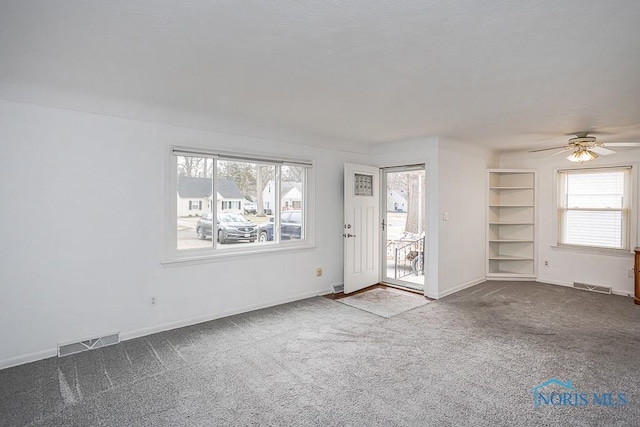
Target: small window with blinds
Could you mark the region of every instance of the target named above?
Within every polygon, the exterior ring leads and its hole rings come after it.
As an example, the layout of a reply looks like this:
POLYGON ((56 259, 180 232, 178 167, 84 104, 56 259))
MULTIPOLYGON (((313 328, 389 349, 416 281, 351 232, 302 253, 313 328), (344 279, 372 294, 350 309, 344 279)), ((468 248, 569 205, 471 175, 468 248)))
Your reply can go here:
POLYGON ((559 177, 558 205, 559 225, 559 245, 583 246, 588 247, 629 250, 629 239, 630 177, 631 167, 564 170, 558 171, 559 177))

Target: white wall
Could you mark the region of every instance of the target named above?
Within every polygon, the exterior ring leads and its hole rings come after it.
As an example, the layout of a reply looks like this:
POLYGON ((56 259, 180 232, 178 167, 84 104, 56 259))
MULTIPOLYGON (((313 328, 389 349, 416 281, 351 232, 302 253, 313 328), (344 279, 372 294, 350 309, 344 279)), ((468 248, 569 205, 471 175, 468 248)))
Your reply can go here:
POLYGON ((498 160, 487 150, 457 141, 435 138, 418 138, 410 140, 381 144, 376 147, 372 158, 376 165, 385 167, 424 163, 426 168, 427 216, 427 254, 425 295, 435 298, 440 298, 485 280, 485 193, 486 169, 497 165, 498 160), (443 221, 443 215, 446 211, 449 215, 449 221, 443 221))
POLYGON ((342 282, 342 209, 326 209, 316 217, 316 249, 256 256, 185 266, 161 266, 162 203, 165 193, 163 156, 170 145, 203 146, 222 150, 305 158, 315 161, 315 171, 323 178, 316 180, 316 206, 343 206, 343 162, 366 162, 362 154, 190 129, 19 103, 0 101, 0 140, 3 146, 0 161, 0 197, 2 201, 0 291, 0 368, 53 355, 58 343, 119 330, 127 338, 189 323, 328 292, 332 284, 342 282), (315 267, 323 267, 323 277, 315 278, 315 267), (151 307, 148 300, 152 295, 157 297, 157 306, 151 307), (248 260, 252 265, 251 271, 246 268, 248 260))
POLYGON ((425 294, 430 297, 438 298, 438 264, 439 248, 437 216, 438 206, 438 138, 417 138, 409 140, 379 144, 373 148, 371 157, 370 164, 381 167, 388 167, 419 164, 425 164, 426 190, 426 248, 425 281, 425 294))
POLYGON ((343 280, 342 239, 343 167, 345 162, 391 166, 422 163, 426 165, 427 205, 427 254, 426 295, 438 298, 484 279, 484 193, 485 169, 493 165, 485 151, 463 144, 429 138, 381 144, 366 152, 357 143, 346 146, 349 151, 232 135, 0 100, 0 140, 3 146, 0 161, 0 198, 3 202, 3 219, 0 223, 2 250, 0 277, 0 368, 54 355, 57 344, 119 331, 124 339, 327 292, 343 280), (166 196, 164 158, 170 145, 199 146, 221 150, 309 159, 315 162, 315 207, 334 206, 316 217, 316 249, 212 261, 188 265, 161 265, 163 201, 166 196), (323 277, 315 277, 315 267, 323 267, 323 277), (450 213, 450 222, 440 221, 445 211, 450 213), (149 306, 150 296, 157 297, 157 306, 149 306), (246 270, 246 261, 253 263, 251 271, 246 270))
MULTIPOLYGON (((571 286, 575 282, 579 282, 612 287, 615 293, 626 295, 633 294, 633 278, 627 278, 627 270, 634 267, 632 254, 620 256, 595 253, 570 251, 552 248, 557 244, 555 198, 555 171, 559 168, 581 167, 566 160, 566 156, 547 157, 543 154, 511 154, 502 156, 500 164, 501 168, 527 168, 536 169, 538 173, 537 204, 538 281, 548 283, 571 286), (549 267, 544 266, 544 260, 549 261, 549 267)), ((637 213, 639 188, 637 184, 637 168, 640 157, 640 150, 626 151, 619 149, 617 154, 599 158, 582 166, 585 167, 596 167, 609 165, 632 164, 636 170, 632 205, 637 213)), ((631 248, 638 246, 637 231, 631 237, 631 248)), ((637 229, 637 214, 633 218, 637 229)))
POLYGON ((439 147, 439 211, 438 215, 439 227, 439 275, 438 296, 442 297, 485 280, 486 270, 485 252, 486 212, 486 170, 497 165, 497 158, 492 158, 492 153, 481 148, 451 140, 441 140, 439 147), (444 221, 445 212, 448 216, 448 221, 444 221))

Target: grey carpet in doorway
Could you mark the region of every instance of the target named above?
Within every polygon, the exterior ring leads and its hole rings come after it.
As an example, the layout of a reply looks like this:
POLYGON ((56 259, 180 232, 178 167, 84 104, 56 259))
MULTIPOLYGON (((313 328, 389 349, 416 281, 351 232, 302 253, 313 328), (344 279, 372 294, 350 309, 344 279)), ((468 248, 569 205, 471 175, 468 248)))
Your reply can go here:
POLYGON ((63 358, 54 358, 0 371, 0 426, 102 425, 107 426, 215 426, 235 425, 370 426, 374 425, 439 426, 639 425, 640 416, 640 310, 629 298, 599 294, 530 282, 487 282, 387 319, 325 298, 318 297, 174 330, 63 358), (532 388, 554 378, 581 393, 625 393, 629 402, 622 406, 545 406, 534 409, 532 388))
POLYGON ((337 301, 350 306, 387 318, 403 313, 407 311, 424 305, 429 302, 425 297, 421 295, 392 288, 374 288, 367 291, 336 300, 337 301))

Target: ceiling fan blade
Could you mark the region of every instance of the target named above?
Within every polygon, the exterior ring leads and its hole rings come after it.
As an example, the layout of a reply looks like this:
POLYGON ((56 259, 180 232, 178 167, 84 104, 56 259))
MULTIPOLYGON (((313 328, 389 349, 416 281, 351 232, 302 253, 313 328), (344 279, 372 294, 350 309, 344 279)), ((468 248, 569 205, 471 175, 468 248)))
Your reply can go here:
POLYGON ((607 148, 601 147, 591 147, 589 150, 594 152, 600 155, 608 155, 613 154, 616 152, 607 148))
POLYGON ((567 153, 567 152, 572 150, 572 147, 565 147, 565 148, 559 151, 553 152, 555 153, 550 154, 547 156, 545 157, 552 157, 560 154, 567 153))
POLYGON ((625 147, 640 146, 640 142, 612 142, 610 143, 604 143, 601 145, 608 147, 625 147))
POLYGON ((564 149, 563 151, 566 150, 570 149, 573 147, 562 146, 558 147, 554 147, 541 149, 527 151, 530 153, 545 151, 551 150, 564 149))

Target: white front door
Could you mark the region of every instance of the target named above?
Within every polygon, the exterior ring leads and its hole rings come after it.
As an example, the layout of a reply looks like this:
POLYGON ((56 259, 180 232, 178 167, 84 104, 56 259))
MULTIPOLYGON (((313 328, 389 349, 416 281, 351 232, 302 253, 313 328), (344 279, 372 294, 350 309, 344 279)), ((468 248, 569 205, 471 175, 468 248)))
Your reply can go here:
POLYGON ((379 283, 380 277, 380 200, 379 169, 374 167, 346 163, 345 167, 344 214, 344 294, 351 293, 360 289, 379 283))

